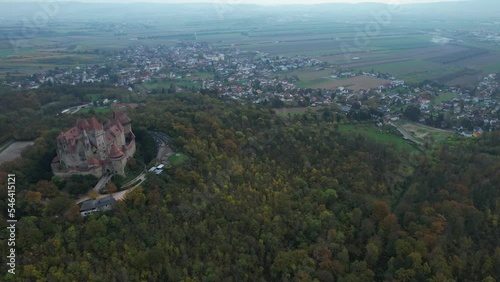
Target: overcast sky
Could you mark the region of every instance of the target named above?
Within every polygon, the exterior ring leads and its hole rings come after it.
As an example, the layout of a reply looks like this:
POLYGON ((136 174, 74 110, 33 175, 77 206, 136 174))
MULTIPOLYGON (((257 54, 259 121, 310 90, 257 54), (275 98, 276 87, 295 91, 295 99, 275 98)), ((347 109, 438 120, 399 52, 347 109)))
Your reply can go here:
POLYGON ((348 3, 377 2, 381 3, 398 4, 423 3, 436 2, 442 2, 457 1, 455 0, 106 0, 102 1, 96 0, 35 0, 0 0, 0 3, 5 2, 70 2, 74 2, 113 3, 184 3, 198 3, 202 2, 226 4, 263 4, 271 5, 288 4, 306 4, 329 3, 333 3, 337 2, 348 3))

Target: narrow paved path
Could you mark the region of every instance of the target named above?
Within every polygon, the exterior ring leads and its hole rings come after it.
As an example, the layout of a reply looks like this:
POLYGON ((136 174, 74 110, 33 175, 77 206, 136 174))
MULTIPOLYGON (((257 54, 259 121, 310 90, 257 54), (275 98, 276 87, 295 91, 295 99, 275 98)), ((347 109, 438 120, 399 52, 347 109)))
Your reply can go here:
POLYGON ((99 193, 101 189, 103 189, 107 183, 108 183, 112 176, 113 175, 104 175, 106 176, 102 176, 100 180, 98 182, 93 189, 95 192, 99 193))
POLYGON ((145 174, 143 174, 138 183, 132 187, 127 189, 127 190, 122 191, 112 194, 113 198, 117 201, 125 199, 126 195, 131 192, 136 188, 140 186, 146 179, 145 174))
MULTIPOLYGON (((133 183, 138 182, 135 185, 125 190, 121 191, 111 194, 115 200, 123 200, 126 196, 129 193, 142 184, 146 179, 146 175, 144 172, 129 183, 133 183)), ((76 201, 76 204, 78 204, 91 199, 89 196, 83 196, 76 201)), ((100 199, 109 196, 109 194, 98 195, 97 199, 100 199)), ((124 187, 126 186, 121 186, 124 187)))

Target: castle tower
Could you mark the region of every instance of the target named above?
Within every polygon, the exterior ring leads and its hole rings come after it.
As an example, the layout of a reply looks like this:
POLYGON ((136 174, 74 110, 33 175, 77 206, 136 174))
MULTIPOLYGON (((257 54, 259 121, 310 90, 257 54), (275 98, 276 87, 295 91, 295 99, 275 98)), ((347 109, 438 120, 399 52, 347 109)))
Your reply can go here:
POLYGON ((107 157, 107 147, 105 141, 105 133, 102 126, 97 120, 94 116, 91 119, 91 126, 95 133, 95 138, 98 151, 99 157, 101 160, 105 160, 107 157))
POLYGON ((114 111, 113 114, 113 119, 118 120, 116 121, 120 122, 124 129, 124 133, 127 134, 131 132, 131 121, 125 113, 121 111, 114 111))
POLYGON ((127 161, 126 156, 118 147, 114 142, 111 146, 110 152, 109 156, 112 164, 113 172, 119 175, 125 176, 125 166, 127 161))

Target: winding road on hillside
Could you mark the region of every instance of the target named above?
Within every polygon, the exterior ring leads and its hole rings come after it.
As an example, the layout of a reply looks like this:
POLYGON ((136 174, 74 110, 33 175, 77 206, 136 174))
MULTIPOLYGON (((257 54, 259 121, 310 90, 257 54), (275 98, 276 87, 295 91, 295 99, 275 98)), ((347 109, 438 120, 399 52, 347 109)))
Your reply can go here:
MULTIPOLYGON (((146 179, 146 174, 147 173, 143 172, 133 180, 122 186, 123 187, 127 187, 128 184, 133 184, 133 186, 125 190, 121 191, 111 194, 116 201, 122 200, 125 199, 126 195, 131 192, 142 184, 146 179)), ((88 196, 84 196, 79 198, 76 202, 76 204, 79 204, 83 202, 92 199, 88 196)), ((102 194, 97 197, 97 199, 100 199, 109 196, 109 194, 102 194)), ((105 177, 101 178, 102 179, 105 177)), ((106 183, 108 182, 103 182, 106 183)))

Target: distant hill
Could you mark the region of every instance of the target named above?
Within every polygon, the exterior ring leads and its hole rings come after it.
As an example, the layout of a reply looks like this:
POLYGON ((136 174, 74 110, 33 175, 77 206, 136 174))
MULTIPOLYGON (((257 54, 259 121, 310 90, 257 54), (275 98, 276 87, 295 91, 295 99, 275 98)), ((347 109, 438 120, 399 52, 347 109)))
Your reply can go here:
MULTIPOLYGON (((128 4, 99 3, 60 2, 56 18, 61 20, 68 19, 78 20, 99 19, 117 19, 134 17, 153 17, 161 15, 192 17, 218 18, 221 12, 227 17, 255 16, 259 13, 270 14, 275 13, 292 15, 306 13, 315 13, 340 17, 349 17, 359 15, 367 15, 387 8, 388 4, 374 3, 364 3, 358 4, 336 3, 309 5, 269 6, 201 3, 197 4, 163 4, 159 3, 153 4, 134 3, 128 4), (112 15, 109 11, 113 11, 112 15)), ((422 4, 412 4, 402 5, 402 13, 408 14, 422 15, 432 17, 448 17, 452 18, 463 17, 485 18, 497 17, 500 12, 500 6, 496 0, 476 0, 474 1, 430 3, 422 4)), ((18 20, 24 17, 30 19, 36 12, 43 11, 38 2, 9 2, 0 4, 0 18, 18 20)))

